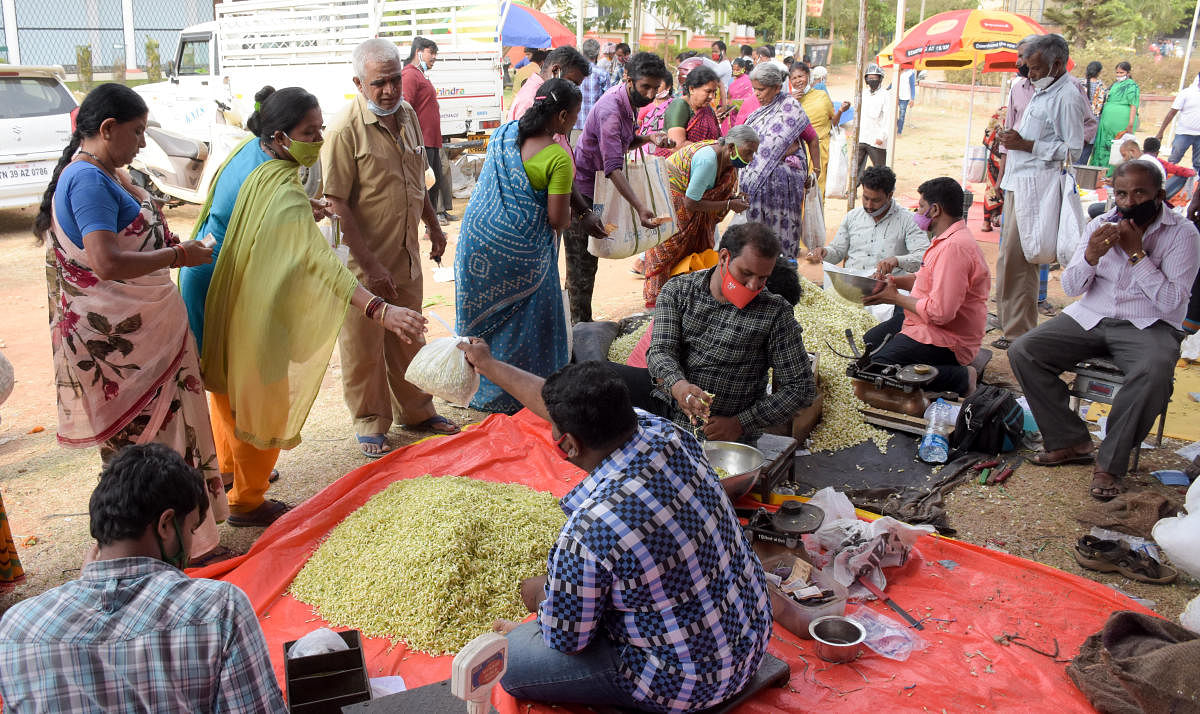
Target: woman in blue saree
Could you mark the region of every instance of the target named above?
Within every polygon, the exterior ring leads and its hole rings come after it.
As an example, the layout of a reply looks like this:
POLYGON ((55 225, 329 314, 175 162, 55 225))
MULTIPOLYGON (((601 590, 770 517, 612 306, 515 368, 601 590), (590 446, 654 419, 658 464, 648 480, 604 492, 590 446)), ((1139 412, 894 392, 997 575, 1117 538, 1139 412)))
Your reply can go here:
MULTIPOLYGON (((574 168, 569 149, 560 142, 574 125, 581 105, 581 92, 568 80, 550 79, 538 89, 534 104, 519 120, 506 123, 494 132, 488 147, 487 158, 463 218, 455 260, 457 330, 461 335, 484 338, 498 359, 540 376, 548 376, 569 361, 566 321, 558 271, 558 233, 569 225, 574 168)), ((470 406, 481 411, 512 413, 522 408, 518 401, 489 380, 481 377, 481 385, 470 406)))

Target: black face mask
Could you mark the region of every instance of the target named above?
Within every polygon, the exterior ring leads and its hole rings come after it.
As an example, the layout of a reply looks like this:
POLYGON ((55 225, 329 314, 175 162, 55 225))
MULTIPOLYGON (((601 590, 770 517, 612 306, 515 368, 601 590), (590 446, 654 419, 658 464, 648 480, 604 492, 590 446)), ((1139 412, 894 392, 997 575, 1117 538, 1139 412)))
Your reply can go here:
POLYGON ((1021 77, 1027 78, 1029 75, 1029 70, 1028 65, 1021 64, 1017 68, 1017 74, 1021 77))
POLYGON ((1131 220, 1135 224, 1142 227, 1148 226, 1159 215, 1161 208, 1157 199, 1152 199, 1124 208, 1117 206, 1118 211, 1122 218, 1131 220))
POLYGON ((647 98, 636 91, 633 84, 631 82, 629 89, 630 102, 634 109, 639 109, 648 105, 653 101, 653 98, 647 98))
POLYGON ((881 79, 867 79, 866 83, 872 92, 878 90, 881 85, 882 81, 881 79))

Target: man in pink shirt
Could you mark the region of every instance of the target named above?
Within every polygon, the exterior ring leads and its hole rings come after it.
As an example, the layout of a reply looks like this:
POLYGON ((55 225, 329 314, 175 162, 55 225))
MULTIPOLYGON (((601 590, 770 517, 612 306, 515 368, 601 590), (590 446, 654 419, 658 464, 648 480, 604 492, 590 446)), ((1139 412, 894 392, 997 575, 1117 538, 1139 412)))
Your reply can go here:
POLYGON ((506 116, 507 121, 518 120, 533 104, 539 88, 548 79, 558 77, 567 79, 579 86, 590 71, 590 64, 580 52, 571 46, 564 46, 551 51, 542 64, 541 71, 530 76, 515 96, 511 107, 506 116))
POLYGON ((986 326, 990 273, 979 246, 963 220, 963 188, 950 177, 938 177, 919 185, 920 202, 914 220, 934 237, 925 253, 921 267, 915 274, 901 276, 877 275, 885 283, 883 288, 862 300, 866 305, 891 304, 899 307, 892 319, 873 328, 863 337, 868 349, 875 350, 873 360, 886 364, 929 364, 937 368, 939 374, 929 385, 930 391, 953 391, 965 397, 975 390, 979 372, 972 364, 979 352, 986 326), (912 291, 910 295, 901 295, 900 289, 912 291))
POLYGON ((1069 407, 1069 389, 1059 375, 1084 360, 1100 357, 1111 359, 1125 374, 1125 380, 1114 401, 1107 423, 1106 435, 1096 453, 1090 494, 1099 500, 1110 500, 1120 493, 1131 450, 1143 440, 1172 394, 1174 365, 1180 354, 1181 324, 1187 311, 1191 287, 1200 266, 1200 237, 1191 222, 1166 208, 1162 174, 1144 159, 1119 164, 1113 177, 1116 208, 1090 221, 1060 282, 1066 295, 1080 298, 1056 317, 1040 325, 1013 342, 1008 352, 1010 363, 1042 433, 1045 449, 1030 461, 1045 466, 1092 462, 1095 449, 1086 425, 1069 407))

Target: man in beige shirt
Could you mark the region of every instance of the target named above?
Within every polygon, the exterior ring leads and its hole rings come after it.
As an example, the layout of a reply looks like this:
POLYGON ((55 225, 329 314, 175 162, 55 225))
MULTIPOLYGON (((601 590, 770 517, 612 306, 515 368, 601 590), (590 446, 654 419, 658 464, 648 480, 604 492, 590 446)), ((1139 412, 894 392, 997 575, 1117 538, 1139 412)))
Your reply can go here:
MULTIPOLYGON (((401 61, 395 44, 377 37, 360 44, 354 52, 355 83, 360 95, 330 124, 321 156, 324 175, 324 191, 332 212, 339 216, 343 238, 351 253, 349 267, 367 288, 390 303, 415 310, 422 310, 422 276, 418 240, 419 221, 424 221, 432 243, 430 257, 439 260, 447 244, 425 187, 426 160, 421 131, 415 112, 401 96, 401 61)), ((405 381, 405 371, 421 344, 406 344, 355 310, 348 313, 339 339, 345 401, 353 417, 357 438, 365 455, 376 458, 390 450, 385 437, 394 423, 444 434, 458 432, 458 426, 436 413, 431 396, 405 381)))

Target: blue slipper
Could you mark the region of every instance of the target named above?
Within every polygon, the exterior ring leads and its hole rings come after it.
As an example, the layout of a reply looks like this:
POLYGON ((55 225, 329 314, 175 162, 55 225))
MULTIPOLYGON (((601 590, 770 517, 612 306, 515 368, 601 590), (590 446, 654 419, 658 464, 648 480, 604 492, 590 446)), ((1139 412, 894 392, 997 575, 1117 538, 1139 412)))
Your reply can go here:
POLYGON ((440 435, 451 435, 459 433, 461 430, 459 426, 445 417, 440 415, 436 415, 418 424, 409 425, 405 425, 405 428, 413 430, 424 430, 433 432, 440 435))
POLYGON ((371 444, 385 449, 378 452, 369 452, 365 449, 361 449, 363 454, 369 458, 373 459, 377 459, 391 452, 391 450, 387 443, 386 436, 382 434, 368 436, 356 435, 358 443, 363 444, 371 444))

